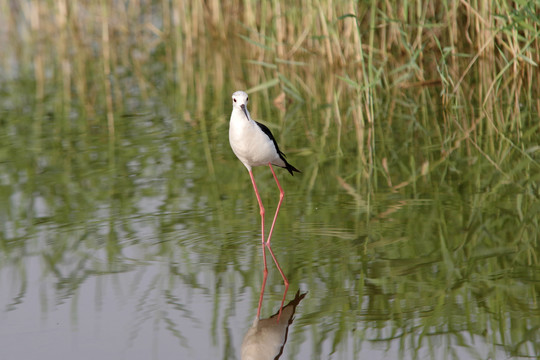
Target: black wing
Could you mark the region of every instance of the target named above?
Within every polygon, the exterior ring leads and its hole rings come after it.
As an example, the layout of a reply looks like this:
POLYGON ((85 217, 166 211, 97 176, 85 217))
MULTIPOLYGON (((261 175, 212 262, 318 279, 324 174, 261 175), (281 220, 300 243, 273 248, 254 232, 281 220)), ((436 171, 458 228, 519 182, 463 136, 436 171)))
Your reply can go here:
POLYGON ((282 159, 285 160, 284 158, 286 157, 284 153, 280 151, 279 147, 270 129, 265 125, 256 121, 255 120, 256 123, 260 128, 272 141, 273 142, 276 149, 276 150, 282 159))
POLYGON ((272 141, 275 147, 277 152, 280 157, 284 162, 286 166, 285 167, 289 172, 292 176, 293 174, 294 176, 293 171, 297 172, 301 172, 300 171, 286 161, 286 155, 280 150, 278 145, 271 131, 268 127, 263 124, 256 121, 255 122, 259 127, 272 141))

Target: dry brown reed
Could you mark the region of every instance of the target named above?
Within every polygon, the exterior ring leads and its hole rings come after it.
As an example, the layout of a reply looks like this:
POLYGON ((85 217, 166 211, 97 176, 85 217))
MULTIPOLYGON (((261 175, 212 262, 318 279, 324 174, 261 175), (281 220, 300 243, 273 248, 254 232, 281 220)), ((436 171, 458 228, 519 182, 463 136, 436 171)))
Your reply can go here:
MULTIPOLYGON (((313 0, 260 2, 248 0, 194 2, 182 0, 164 1, 20 1, 0 0, 1 18, 0 32, 5 50, 1 58, 4 77, 31 77, 35 84, 33 94, 38 104, 53 93, 61 92, 59 108, 65 114, 75 114, 91 121, 104 112, 109 133, 114 137, 116 116, 124 111, 126 97, 133 92, 145 99, 160 96, 160 91, 174 91, 174 106, 181 115, 196 96, 198 100, 194 118, 201 118, 208 102, 221 105, 233 89, 240 88, 262 91, 267 106, 280 94, 286 94, 288 101, 304 101, 328 105, 320 124, 304 124, 322 134, 336 133, 338 145, 344 132, 354 131, 359 163, 364 164, 363 177, 373 172, 377 120, 392 124, 397 102, 404 97, 414 96, 420 100, 439 96, 443 115, 429 126, 442 126, 441 138, 450 138, 458 131, 467 145, 490 151, 501 147, 501 138, 512 147, 536 117, 540 104, 539 83, 540 23, 537 4, 500 1, 426 1, 399 3, 313 0), (391 99, 383 107, 383 99, 391 99), (455 111, 450 117, 447 110, 455 111)), ((321 136, 313 137, 306 131, 307 139, 315 144, 321 136)))

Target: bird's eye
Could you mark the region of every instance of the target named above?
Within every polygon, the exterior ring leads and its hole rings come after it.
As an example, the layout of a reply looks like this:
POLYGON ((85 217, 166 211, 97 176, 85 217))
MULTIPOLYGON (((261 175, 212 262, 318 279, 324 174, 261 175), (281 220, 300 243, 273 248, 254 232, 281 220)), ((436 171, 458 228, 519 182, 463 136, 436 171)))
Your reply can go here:
POLYGON ((236 100, 237 99, 233 98, 233 101, 236 102, 236 100))

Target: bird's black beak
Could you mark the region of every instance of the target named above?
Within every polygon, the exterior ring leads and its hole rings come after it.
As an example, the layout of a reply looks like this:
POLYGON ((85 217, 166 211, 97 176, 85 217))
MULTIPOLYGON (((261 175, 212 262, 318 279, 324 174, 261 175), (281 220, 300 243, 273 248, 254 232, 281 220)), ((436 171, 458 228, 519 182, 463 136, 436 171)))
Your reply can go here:
POLYGON ((245 104, 243 104, 240 106, 243 111, 245 115, 247 120, 249 120, 249 117, 247 113, 247 109, 245 104))

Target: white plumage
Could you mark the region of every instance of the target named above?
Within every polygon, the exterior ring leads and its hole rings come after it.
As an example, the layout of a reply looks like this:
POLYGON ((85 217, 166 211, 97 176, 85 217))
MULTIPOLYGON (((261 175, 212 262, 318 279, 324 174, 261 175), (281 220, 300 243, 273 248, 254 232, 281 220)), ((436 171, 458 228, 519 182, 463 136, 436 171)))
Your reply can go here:
POLYGON ((293 171, 300 172, 286 161, 284 155, 280 150, 270 130, 264 125, 253 120, 247 108, 248 98, 248 94, 242 91, 237 91, 232 95, 233 103, 233 108, 230 120, 229 135, 229 139, 232 150, 239 159, 246 167, 250 171, 252 167, 271 164, 277 166, 287 169, 292 175, 293 171))

